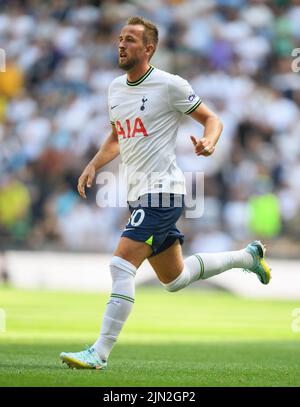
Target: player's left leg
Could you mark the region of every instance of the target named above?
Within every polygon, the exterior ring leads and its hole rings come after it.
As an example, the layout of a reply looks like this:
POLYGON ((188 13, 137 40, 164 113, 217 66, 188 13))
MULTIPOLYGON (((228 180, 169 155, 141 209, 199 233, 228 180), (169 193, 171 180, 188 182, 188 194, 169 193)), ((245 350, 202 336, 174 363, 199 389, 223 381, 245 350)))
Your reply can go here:
POLYGON ((216 253, 197 253, 183 260, 182 255, 181 247, 177 239, 171 246, 158 254, 147 259, 155 271, 160 281, 168 291, 177 291, 200 279, 206 279, 230 269, 235 268, 241 268, 255 273, 259 279, 263 284, 268 284, 271 278, 270 269, 264 258, 265 254, 265 248, 260 241, 255 241, 249 244, 246 248, 241 250, 216 253))
POLYGON ((136 272, 141 263, 151 254, 152 250, 150 246, 143 242, 133 240, 127 237, 121 237, 121 238, 112 258, 109 265, 112 279, 112 290, 110 298, 106 306, 102 322, 100 335, 94 344, 83 351, 74 353, 62 352, 60 356, 63 362, 74 368, 97 369, 103 369, 107 367, 107 360, 112 349, 124 325, 132 310, 135 297, 135 278, 136 272))

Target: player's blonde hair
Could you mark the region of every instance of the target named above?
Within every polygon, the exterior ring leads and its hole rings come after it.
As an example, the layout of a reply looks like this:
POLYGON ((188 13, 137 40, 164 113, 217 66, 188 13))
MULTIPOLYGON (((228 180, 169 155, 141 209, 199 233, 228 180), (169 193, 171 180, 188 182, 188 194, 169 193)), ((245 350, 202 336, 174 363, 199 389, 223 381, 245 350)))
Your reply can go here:
POLYGON ((127 21, 127 25, 141 25, 144 27, 143 40, 145 45, 147 45, 151 42, 154 46, 154 48, 153 52, 150 57, 151 58, 155 51, 157 46, 159 37, 158 34, 158 30, 155 24, 151 22, 151 21, 139 16, 131 16, 133 17, 129 17, 127 21))

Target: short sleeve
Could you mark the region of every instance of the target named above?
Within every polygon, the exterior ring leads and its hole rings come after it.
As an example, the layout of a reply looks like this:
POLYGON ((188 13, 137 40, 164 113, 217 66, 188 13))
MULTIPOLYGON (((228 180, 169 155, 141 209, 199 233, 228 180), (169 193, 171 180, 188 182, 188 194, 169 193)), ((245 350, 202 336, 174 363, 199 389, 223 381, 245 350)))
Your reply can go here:
POLYGON ((110 123, 113 125, 115 124, 114 119, 112 113, 113 113, 111 107, 111 86, 110 84, 108 91, 108 107, 110 123))
POLYGON ((168 89, 169 102, 172 107, 176 110, 180 112, 185 114, 189 114, 193 112, 201 104, 202 100, 194 91, 189 83, 178 75, 173 75, 171 79, 169 80, 168 89))

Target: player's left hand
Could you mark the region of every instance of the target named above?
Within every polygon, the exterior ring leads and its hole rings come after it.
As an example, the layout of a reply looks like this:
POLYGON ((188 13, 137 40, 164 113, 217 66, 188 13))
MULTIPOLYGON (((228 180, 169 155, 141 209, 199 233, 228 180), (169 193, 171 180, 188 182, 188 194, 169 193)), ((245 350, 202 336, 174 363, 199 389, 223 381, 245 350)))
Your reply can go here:
POLYGON ((197 141, 195 137, 194 136, 190 136, 192 142, 194 146, 196 155, 200 156, 201 155, 205 156, 209 156, 214 153, 215 147, 211 141, 207 138, 203 137, 197 141))

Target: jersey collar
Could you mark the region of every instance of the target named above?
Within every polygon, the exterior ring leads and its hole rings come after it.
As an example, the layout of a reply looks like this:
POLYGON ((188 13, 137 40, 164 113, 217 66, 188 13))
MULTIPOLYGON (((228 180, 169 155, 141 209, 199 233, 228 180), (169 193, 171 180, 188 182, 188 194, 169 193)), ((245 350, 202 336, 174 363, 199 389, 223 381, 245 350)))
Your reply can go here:
POLYGON ((151 64, 149 68, 143 76, 136 81, 129 81, 127 78, 126 82, 128 86, 136 86, 140 84, 151 74, 154 69, 154 68, 151 64))

